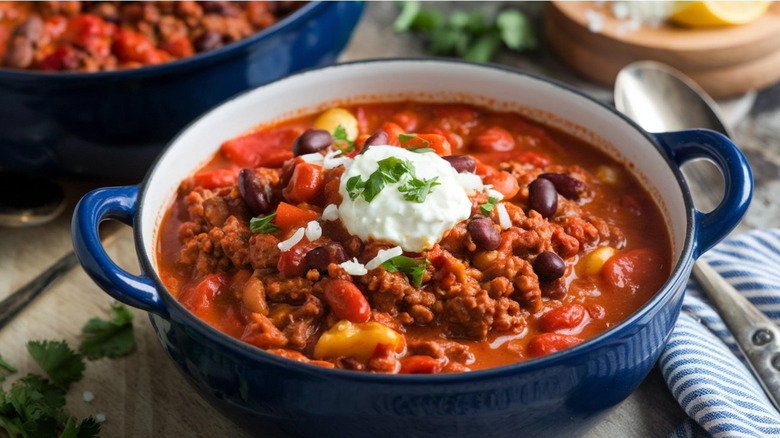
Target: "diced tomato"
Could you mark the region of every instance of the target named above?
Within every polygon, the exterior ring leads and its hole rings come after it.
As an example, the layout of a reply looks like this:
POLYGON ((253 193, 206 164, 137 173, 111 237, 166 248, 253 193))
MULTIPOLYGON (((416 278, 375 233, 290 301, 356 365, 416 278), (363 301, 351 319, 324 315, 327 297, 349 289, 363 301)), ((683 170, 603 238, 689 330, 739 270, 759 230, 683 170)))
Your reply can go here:
POLYGON ((297 203, 310 202, 315 198, 322 193, 324 185, 322 167, 311 163, 304 162, 296 164, 290 181, 287 186, 282 192, 284 197, 292 203, 297 203))
POLYGON ((475 151, 486 152, 502 152, 511 151, 515 146, 515 141, 511 133, 500 127, 494 126, 479 134, 474 140, 472 146, 475 151))
POLYGON ((656 251, 646 248, 626 251, 613 256, 606 261, 601 271, 602 275, 608 283, 626 293, 635 293, 639 291, 650 292, 658 290, 666 279, 667 271, 664 260, 656 251))
POLYGON ((407 132, 414 132, 418 125, 419 120, 417 116, 414 112, 410 111, 402 111, 393 115, 393 120, 407 132))
POLYGON ((532 357, 544 356, 565 349, 583 342, 583 339, 575 336, 555 333, 544 333, 532 338, 527 347, 527 354, 532 357))
POLYGON ((303 241, 287 251, 281 252, 277 266, 278 271, 282 277, 289 278, 302 277, 306 272, 306 267, 304 258, 306 254, 312 249, 312 245, 304 239, 303 241))
POLYGON ((450 144, 442 135, 436 134, 419 134, 407 141, 403 142, 401 146, 405 148, 409 148, 413 147, 418 148, 425 147, 433 149, 435 153, 441 156, 445 156, 452 155, 450 144))
POLYGON ((222 144, 220 151, 223 155, 241 168, 265 167, 281 167, 284 162, 293 158, 292 145, 302 131, 296 128, 281 128, 269 131, 256 133, 228 140, 222 144))
POLYGON ((275 217, 272 222, 285 231, 290 231, 304 226, 310 221, 316 220, 319 216, 318 212, 310 210, 305 210, 282 201, 277 208, 275 217))
POLYGON ((168 41, 162 42, 159 46, 160 49, 172 55, 177 58, 181 58, 193 55, 195 52, 191 42, 186 36, 182 35, 168 41))
POLYGON ((505 200, 512 199, 519 191, 519 184, 516 178, 506 171, 500 171, 484 176, 483 179, 484 184, 489 184, 493 186, 493 189, 503 194, 505 200))
POLYGON ((350 281, 341 279, 335 279, 325 284, 324 291, 324 298, 337 318, 341 320, 347 320, 358 323, 368 321, 371 313, 370 305, 365 297, 355 284, 350 281))
POLYGON ((154 45, 144 36, 136 32, 124 29, 120 29, 117 34, 112 47, 114 53, 120 61, 127 62, 138 62, 144 64, 148 64, 153 63, 148 61, 155 61, 159 55, 154 45))
POLYGON ((441 372, 442 366, 442 361, 426 355, 415 355, 406 357, 401 360, 401 368, 399 372, 403 374, 436 374, 441 372))
POLYGON ((201 186, 207 189, 212 189, 230 186, 236 183, 237 180, 238 170, 230 169, 217 169, 215 170, 207 171, 198 173, 193 176, 195 186, 201 186))
POLYGON ((45 71, 54 71, 73 70, 78 68, 80 64, 77 51, 72 46, 66 45, 58 48, 53 52, 47 56, 38 64, 38 68, 45 71))
POLYGON ((572 329, 578 326, 584 320, 586 313, 585 309, 581 304, 574 304, 564 305, 552 309, 543 315, 540 320, 542 329, 547 332, 552 332, 563 329, 572 329))
POLYGON ((456 153, 462 149, 464 144, 463 139, 460 135, 456 134, 450 130, 442 128, 435 128, 430 131, 433 133, 441 135, 448 141, 451 147, 451 152, 456 153))
POLYGON ((185 307, 201 318, 206 319, 206 316, 210 316, 208 311, 219 293, 221 287, 226 284, 226 279, 225 274, 220 273, 218 274, 210 274, 203 278, 200 282, 193 286, 183 288, 178 299, 185 307))
POLYGON ((472 155, 469 156, 475 161, 476 167, 475 174, 485 177, 489 175, 492 175, 498 172, 498 171, 495 167, 485 164, 481 161, 472 155))
POLYGON ((398 138, 399 134, 406 133, 401 127, 394 123, 390 122, 387 122, 382 125, 381 130, 385 131, 388 135, 388 144, 394 146, 401 146, 398 138))
POLYGON ((64 40, 76 46, 90 51, 101 56, 107 56, 110 54, 111 42, 110 38, 116 30, 116 26, 106 22, 99 16, 91 14, 83 14, 72 17, 68 21, 63 36, 64 40))
POLYGON ((528 151, 522 151, 514 157, 519 161, 525 163, 530 164, 538 168, 543 168, 549 166, 551 162, 550 158, 546 156, 536 152, 528 151))

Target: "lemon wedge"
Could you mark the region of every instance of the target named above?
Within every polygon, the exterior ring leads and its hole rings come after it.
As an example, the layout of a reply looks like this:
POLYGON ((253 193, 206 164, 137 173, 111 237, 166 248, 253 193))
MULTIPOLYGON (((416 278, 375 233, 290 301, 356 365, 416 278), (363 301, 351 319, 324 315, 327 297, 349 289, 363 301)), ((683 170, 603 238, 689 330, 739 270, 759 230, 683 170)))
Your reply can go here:
POLYGON ((682 2, 678 10, 669 17, 672 22, 691 27, 704 27, 738 25, 749 23, 755 20, 765 13, 772 1, 693 1, 691 2, 682 2))

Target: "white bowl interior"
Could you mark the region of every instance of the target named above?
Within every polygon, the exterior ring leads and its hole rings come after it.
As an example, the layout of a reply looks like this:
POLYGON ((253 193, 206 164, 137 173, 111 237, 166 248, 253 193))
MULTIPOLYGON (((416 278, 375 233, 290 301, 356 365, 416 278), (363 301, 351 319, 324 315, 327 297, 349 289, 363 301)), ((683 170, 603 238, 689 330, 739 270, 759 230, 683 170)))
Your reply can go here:
POLYGON ((334 104, 403 100, 469 103, 501 111, 512 110, 582 138, 624 163, 646 187, 660 208, 670 233, 674 264, 679 258, 684 248, 687 219, 683 193, 675 175, 650 141, 616 114, 580 95, 540 79, 496 68, 487 68, 473 65, 432 60, 395 60, 339 65, 295 75, 245 93, 213 110, 195 122, 176 138, 157 163, 147 182, 142 218, 143 249, 156 267, 156 235, 165 211, 171 202, 181 181, 210 159, 224 141, 243 133, 258 125, 313 112, 334 104))

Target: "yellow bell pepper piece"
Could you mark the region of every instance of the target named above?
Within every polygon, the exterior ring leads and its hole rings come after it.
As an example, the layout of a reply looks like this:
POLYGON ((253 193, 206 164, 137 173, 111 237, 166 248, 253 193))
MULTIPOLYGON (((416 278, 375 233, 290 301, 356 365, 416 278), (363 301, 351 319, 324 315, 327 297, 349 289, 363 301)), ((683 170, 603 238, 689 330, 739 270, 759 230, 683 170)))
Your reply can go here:
POLYGON ((348 140, 353 141, 357 138, 359 132, 358 127, 358 122, 355 116, 345 109, 341 108, 331 108, 323 113, 315 119, 313 126, 318 129, 323 129, 328 131, 332 134, 334 134, 339 125, 344 128, 348 140))
POLYGON ((347 320, 341 320, 322 335, 315 346, 314 357, 318 359, 342 357, 351 357, 364 362, 369 359, 379 343, 391 346, 396 352, 404 348, 403 335, 378 322, 353 323, 347 320))
POLYGON ((593 275, 598 274, 608 259, 617 253, 616 249, 610 246, 602 246, 580 259, 576 265, 575 270, 578 276, 593 275))

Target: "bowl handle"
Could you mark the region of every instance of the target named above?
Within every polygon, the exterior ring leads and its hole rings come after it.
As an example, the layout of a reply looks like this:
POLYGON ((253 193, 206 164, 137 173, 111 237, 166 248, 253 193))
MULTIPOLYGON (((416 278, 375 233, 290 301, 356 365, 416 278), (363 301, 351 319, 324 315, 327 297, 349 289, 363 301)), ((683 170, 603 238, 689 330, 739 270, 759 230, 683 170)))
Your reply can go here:
POLYGON ((150 279, 143 275, 138 276, 130 274, 115 264, 104 250, 98 231, 98 226, 103 220, 114 219, 133 227, 138 194, 138 186, 103 188, 91 191, 82 198, 76 207, 72 222, 72 235, 75 254, 86 272, 100 287, 117 300, 134 307, 166 317, 168 313, 159 293, 150 279))
POLYGON ((694 258, 697 258, 725 237, 740 222, 750 203, 753 190, 753 181, 752 172, 745 156, 729 138, 717 132, 704 129, 693 129, 681 131, 653 134, 672 160, 679 166, 693 159, 704 158, 712 160, 722 173, 725 183, 724 197, 716 208, 708 214, 695 209, 696 240, 693 250, 694 258))

